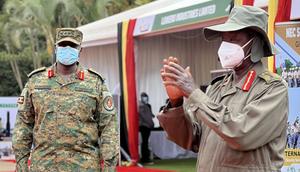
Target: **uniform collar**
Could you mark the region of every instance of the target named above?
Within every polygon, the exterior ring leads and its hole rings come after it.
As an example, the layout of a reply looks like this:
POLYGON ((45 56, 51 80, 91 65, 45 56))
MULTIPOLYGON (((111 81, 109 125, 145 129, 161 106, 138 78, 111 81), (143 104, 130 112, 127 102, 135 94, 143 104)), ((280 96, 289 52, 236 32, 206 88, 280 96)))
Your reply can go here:
POLYGON ((65 81, 61 75, 57 73, 57 62, 56 62, 49 68, 48 69, 48 76, 49 80, 51 78, 55 79, 55 81, 61 84, 68 84, 81 81, 84 80, 84 73, 83 76, 82 76, 81 72, 85 73, 84 72, 84 68, 78 63, 80 62, 77 62, 77 66, 76 71, 72 73, 70 77, 70 81, 68 82, 65 81), (49 72, 53 72, 52 77, 51 74, 49 76, 49 72))
MULTIPOLYGON (((255 63, 253 67, 249 69, 247 73, 245 73, 241 80, 235 84, 236 87, 242 89, 245 83, 248 76, 248 73, 253 70, 255 71, 254 81, 255 81, 257 77, 261 75, 261 74, 267 70, 263 65, 261 61, 260 61, 256 63, 255 63)), ((233 76, 233 83, 235 83, 234 78, 233 76)))

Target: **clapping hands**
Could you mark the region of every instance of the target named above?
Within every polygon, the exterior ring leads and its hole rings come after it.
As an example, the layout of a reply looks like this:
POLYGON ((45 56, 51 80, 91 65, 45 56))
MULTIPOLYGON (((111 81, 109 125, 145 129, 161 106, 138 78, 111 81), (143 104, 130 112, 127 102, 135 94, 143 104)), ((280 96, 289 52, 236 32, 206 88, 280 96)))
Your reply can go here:
POLYGON ((161 72, 161 76, 166 89, 168 95, 171 101, 172 100, 181 99, 184 97, 189 97, 190 95, 196 88, 193 77, 192 76, 190 72, 190 68, 188 65, 188 67, 184 69, 179 63, 178 59, 175 57, 169 57, 168 59, 164 59, 163 62, 163 67, 160 72, 161 72))

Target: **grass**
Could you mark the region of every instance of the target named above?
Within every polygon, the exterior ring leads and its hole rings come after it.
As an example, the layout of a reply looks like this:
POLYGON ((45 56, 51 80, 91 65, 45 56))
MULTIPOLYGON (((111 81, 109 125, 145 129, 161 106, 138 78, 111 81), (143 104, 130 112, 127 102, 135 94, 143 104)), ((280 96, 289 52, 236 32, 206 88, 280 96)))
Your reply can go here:
POLYGON ((196 163, 197 159, 172 159, 168 160, 154 160, 154 164, 152 165, 146 165, 145 167, 156 169, 166 170, 170 170, 178 172, 195 172, 196 170, 196 163))

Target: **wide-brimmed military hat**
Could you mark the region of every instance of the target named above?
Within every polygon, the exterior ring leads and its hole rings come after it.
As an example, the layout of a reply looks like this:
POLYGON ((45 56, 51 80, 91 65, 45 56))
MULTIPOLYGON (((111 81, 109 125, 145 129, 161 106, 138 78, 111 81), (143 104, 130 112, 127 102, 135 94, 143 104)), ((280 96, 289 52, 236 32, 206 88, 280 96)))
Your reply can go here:
POLYGON ((260 38, 263 42, 257 41, 253 43, 261 44, 254 47, 256 51, 251 54, 256 53, 254 61, 258 61, 262 57, 267 57, 272 55, 276 52, 275 48, 270 41, 267 35, 268 18, 268 14, 262 9, 257 7, 249 6, 235 6, 230 13, 228 20, 225 23, 204 28, 204 36, 208 41, 213 40, 220 37, 222 32, 238 31, 244 29, 250 29, 259 34, 260 38), (257 52, 258 49, 261 49, 261 52, 257 52), (263 48, 259 47, 259 46, 263 45, 263 48))
POLYGON ((57 28, 56 31, 56 43, 54 44, 57 44, 61 42, 67 41, 72 42, 78 45, 81 45, 82 40, 83 36, 82 32, 74 28, 57 28))

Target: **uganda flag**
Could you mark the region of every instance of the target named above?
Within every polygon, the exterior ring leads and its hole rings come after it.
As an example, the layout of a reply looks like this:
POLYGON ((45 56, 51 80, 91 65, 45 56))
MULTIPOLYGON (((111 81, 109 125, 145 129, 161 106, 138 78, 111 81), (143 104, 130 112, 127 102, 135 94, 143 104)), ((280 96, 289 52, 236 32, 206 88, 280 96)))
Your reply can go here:
POLYGON ((134 46, 134 42, 133 33, 136 21, 137 20, 130 20, 118 24, 118 50, 119 58, 120 80, 120 88, 121 92, 120 103, 120 111, 121 120, 120 124, 121 136, 121 149, 125 150, 125 152, 129 153, 131 160, 134 164, 138 161, 139 157, 138 150, 138 134, 139 126, 137 105, 137 101, 135 72, 136 66, 135 68, 134 46))

